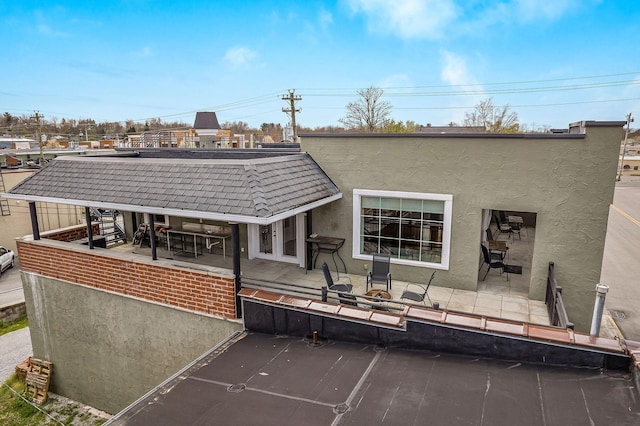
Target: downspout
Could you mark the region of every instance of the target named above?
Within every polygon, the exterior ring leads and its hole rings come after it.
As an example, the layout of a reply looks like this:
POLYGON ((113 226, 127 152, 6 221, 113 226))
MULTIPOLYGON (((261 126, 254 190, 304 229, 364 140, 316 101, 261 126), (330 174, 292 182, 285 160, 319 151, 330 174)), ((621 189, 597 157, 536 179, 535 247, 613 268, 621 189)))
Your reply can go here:
POLYGON ((591 326, 590 335, 595 337, 599 336, 605 302, 607 292, 609 288, 607 285, 600 283, 596 285, 596 298, 594 306, 594 309, 591 326))
POLYGON ((93 233, 91 216, 90 207, 86 206, 88 207, 85 207, 85 219, 87 227, 87 236, 89 249, 94 249, 93 233))

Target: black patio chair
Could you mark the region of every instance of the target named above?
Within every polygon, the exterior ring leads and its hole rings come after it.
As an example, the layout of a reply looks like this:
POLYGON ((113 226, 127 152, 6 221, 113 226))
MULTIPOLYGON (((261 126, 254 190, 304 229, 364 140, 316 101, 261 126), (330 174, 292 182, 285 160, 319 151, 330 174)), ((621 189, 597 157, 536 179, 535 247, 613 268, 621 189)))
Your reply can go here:
MULTIPOLYGON (((488 265, 488 269, 483 278, 483 282, 486 278, 486 277, 491 269, 500 269, 501 276, 505 270, 505 266, 504 262, 500 260, 496 260, 492 259, 488 248, 481 244, 481 251, 482 249, 484 263, 488 265)), ((508 279, 508 271, 507 274, 507 281, 508 279)))
POLYGON ((401 296, 401 300, 406 299, 416 302, 421 302, 426 305, 425 300, 425 296, 429 301, 430 306, 434 306, 428 294, 428 291, 432 281, 433 281, 436 271, 434 271, 425 287, 421 285, 412 283, 407 284, 401 296))
POLYGON ((323 262, 322 267, 321 266, 324 276, 328 289, 333 291, 340 292, 344 292, 351 293, 353 288, 352 283, 335 283, 332 276, 328 266, 326 262, 323 262))
POLYGON ((391 287, 390 260, 390 255, 381 253, 379 254, 374 254, 373 259, 372 268, 369 272, 366 279, 366 291, 368 291, 370 285, 379 284, 384 284, 387 292, 391 287))

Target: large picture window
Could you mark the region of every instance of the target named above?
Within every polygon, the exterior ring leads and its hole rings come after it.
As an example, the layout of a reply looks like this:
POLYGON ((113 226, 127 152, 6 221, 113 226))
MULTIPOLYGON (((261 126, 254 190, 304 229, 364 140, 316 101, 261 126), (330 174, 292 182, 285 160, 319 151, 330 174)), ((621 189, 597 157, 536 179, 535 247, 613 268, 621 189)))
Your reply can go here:
POLYGON ((448 269, 452 195, 388 191, 354 190, 354 229, 353 254, 355 258, 367 259, 375 253, 385 253, 391 256, 392 262, 397 263, 448 269))

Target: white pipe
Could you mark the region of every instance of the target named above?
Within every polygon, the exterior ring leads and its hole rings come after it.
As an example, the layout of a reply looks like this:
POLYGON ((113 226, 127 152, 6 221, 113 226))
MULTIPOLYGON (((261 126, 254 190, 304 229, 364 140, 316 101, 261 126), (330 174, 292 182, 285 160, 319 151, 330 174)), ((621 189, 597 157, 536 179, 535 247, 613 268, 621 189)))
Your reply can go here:
POLYGON ((607 285, 600 283, 596 285, 596 297, 592 319, 590 334, 592 336, 599 336, 600 331, 600 327, 602 319, 605 302, 606 295, 609 289, 607 285))

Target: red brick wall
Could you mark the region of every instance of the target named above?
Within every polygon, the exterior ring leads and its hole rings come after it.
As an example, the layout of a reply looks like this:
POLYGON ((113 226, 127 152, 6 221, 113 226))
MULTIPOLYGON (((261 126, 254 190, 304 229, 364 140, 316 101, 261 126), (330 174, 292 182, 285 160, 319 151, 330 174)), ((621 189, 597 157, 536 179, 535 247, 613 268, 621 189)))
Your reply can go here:
MULTIPOLYGON (((41 234, 41 237, 44 238, 67 242, 74 241, 87 237, 87 227, 85 225, 81 225, 69 229, 50 231, 41 234)), ((98 235, 100 231, 99 224, 92 225, 93 235, 98 235)))
POLYGON ((107 251, 101 249, 99 254, 49 246, 31 241, 18 241, 17 245, 20 259, 20 267, 22 271, 36 273, 44 276, 84 285, 199 312, 231 318, 235 318, 234 278, 218 276, 211 273, 173 268, 169 266, 138 262, 134 259, 125 259, 109 257, 107 251))

